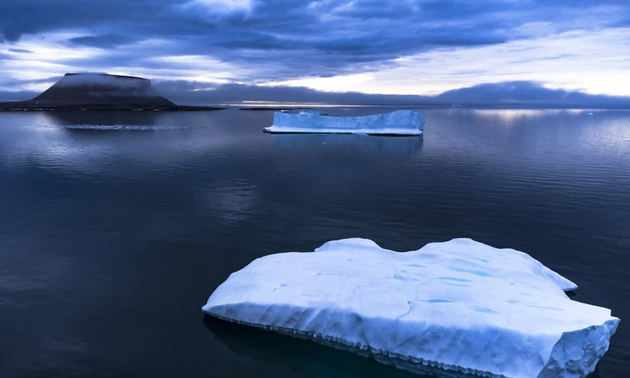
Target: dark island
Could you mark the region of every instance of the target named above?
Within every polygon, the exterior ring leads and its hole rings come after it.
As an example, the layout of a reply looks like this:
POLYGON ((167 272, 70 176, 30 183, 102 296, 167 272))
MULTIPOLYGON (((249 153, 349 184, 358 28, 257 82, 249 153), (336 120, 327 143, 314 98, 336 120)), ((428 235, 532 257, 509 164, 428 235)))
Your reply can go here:
POLYGON ((32 100, 26 101, 0 103, 0 111, 55 110, 119 110, 142 111, 196 111, 219 110, 224 108, 201 106, 187 106, 177 105, 164 97, 153 87, 150 80, 138 77, 104 74, 106 73, 67 73, 61 80, 32 100))

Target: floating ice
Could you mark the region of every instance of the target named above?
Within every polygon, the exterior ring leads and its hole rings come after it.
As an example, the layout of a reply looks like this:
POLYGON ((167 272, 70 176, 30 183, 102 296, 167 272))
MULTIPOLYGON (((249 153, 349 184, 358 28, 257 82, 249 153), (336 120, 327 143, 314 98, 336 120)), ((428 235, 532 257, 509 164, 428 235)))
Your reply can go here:
POLYGON ((271 133, 359 133, 375 135, 418 135, 422 134, 425 122, 423 116, 416 112, 408 110, 398 110, 390 113, 355 117, 332 117, 320 112, 303 111, 296 114, 281 112, 274 112, 274 120, 272 126, 263 129, 271 133))
POLYGON ((202 310, 215 317, 308 339, 375 358, 380 362, 418 373, 426 371, 425 366, 441 369, 450 374, 465 373, 488 377, 537 378, 574 378, 588 376, 609 347, 609 340, 616 330, 619 319, 611 316, 610 310, 570 300, 563 292, 576 289, 576 285, 522 252, 510 249, 497 249, 469 239, 456 239, 442 243, 431 243, 419 250, 403 253, 382 249, 373 241, 365 239, 345 239, 326 243, 312 253, 280 253, 259 258, 231 276, 215 290, 202 310))
POLYGON ((115 125, 67 125, 63 127, 71 130, 93 130, 112 131, 116 131, 120 130, 125 131, 152 131, 175 130, 181 130, 188 129, 191 127, 183 126, 165 126, 143 125, 124 125, 119 124, 115 125))

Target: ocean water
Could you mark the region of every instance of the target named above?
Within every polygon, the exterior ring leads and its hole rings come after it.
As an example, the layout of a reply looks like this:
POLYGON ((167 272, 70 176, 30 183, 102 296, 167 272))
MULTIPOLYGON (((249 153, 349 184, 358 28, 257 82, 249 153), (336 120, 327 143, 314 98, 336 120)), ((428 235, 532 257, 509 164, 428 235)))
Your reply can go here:
MULTIPOLYGON (((427 121, 424 136, 406 138, 341 135, 268 135, 260 130, 271 124, 272 112, 231 109, 213 112, 118 112, 0 112, 0 377, 202 377, 410 377, 414 376, 351 354, 275 334, 203 318, 200 309, 214 289, 232 273, 258 257, 275 252, 312 250, 329 240, 354 236, 370 238, 386 248, 402 251, 417 249, 429 242, 467 236, 497 247, 509 247, 525 251, 579 285, 575 300, 610 308, 622 321, 609 350, 592 377, 625 378, 630 374, 630 111, 595 111, 592 118, 583 111, 559 110, 420 109, 427 121)), ((374 114, 388 109, 362 108, 326 108, 330 115, 374 114)))

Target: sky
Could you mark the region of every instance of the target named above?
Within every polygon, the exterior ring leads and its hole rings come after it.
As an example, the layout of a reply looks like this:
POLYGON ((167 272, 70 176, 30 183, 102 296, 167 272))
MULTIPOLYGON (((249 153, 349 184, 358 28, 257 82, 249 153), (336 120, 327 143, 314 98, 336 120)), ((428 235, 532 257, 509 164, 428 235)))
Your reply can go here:
POLYGON ((0 4, 0 100, 22 100, 47 88, 67 72, 101 72, 139 76, 151 79, 158 89, 177 100, 187 102, 262 100, 278 101, 318 99, 322 101, 406 101, 412 98, 473 101, 531 101, 594 101, 598 103, 630 102, 630 4, 627 0, 429 0, 357 0, 353 1, 327 0, 2 0, 0 4))

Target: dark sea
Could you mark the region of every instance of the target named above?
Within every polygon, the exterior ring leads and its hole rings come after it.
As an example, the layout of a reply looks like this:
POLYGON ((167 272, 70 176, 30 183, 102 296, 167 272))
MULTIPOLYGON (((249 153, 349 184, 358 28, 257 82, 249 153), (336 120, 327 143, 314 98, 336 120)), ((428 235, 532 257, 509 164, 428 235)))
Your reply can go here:
MULTIPOLYGON (((261 129, 272 124, 272 112, 231 109, 212 112, 0 112, 0 377, 217 377, 414 377, 409 374, 361 357, 305 341, 203 318, 201 310, 211 292, 231 274, 261 255, 287 251, 311 251, 329 240, 351 237, 370 238, 383 247, 400 251, 416 250, 427 243, 465 236, 493 246, 523 250, 580 286, 573 300, 609 308, 622 322, 593 378, 630 378, 630 111, 601 111, 547 110, 418 109, 427 118, 424 137, 374 137, 363 135, 269 135, 261 129)), ((330 115, 366 115, 392 110, 373 108, 326 108, 330 115)))

